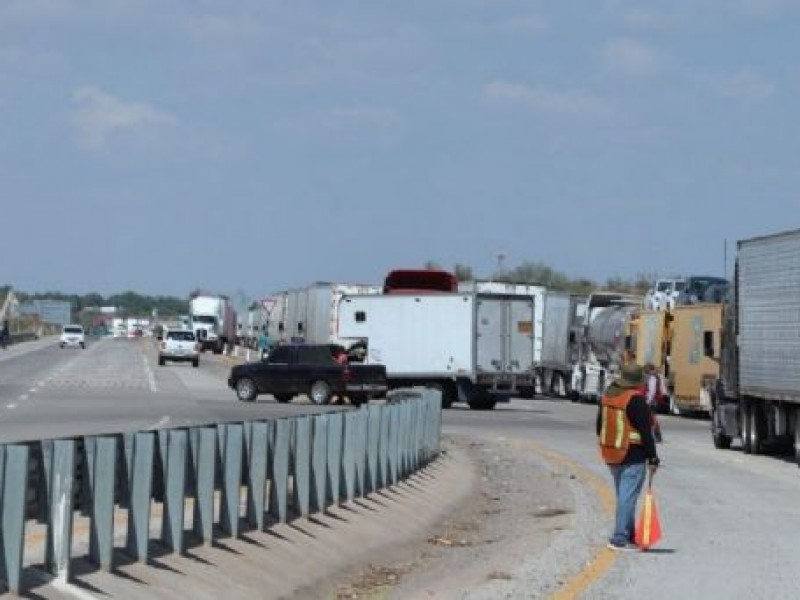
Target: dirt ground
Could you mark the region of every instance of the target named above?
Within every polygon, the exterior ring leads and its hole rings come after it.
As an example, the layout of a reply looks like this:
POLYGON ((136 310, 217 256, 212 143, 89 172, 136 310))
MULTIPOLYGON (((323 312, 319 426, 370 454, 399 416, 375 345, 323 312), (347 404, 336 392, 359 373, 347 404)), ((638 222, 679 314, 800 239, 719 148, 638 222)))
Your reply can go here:
POLYGON ((479 475, 477 489, 468 501, 439 525, 427 539, 399 548, 388 548, 375 555, 369 565, 351 572, 337 585, 334 593, 327 596, 338 599, 413 598, 515 597, 527 583, 521 580, 517 571, 522 564, 528 563, 546 550, 557 533, 570 526, 574 500, 569 481, 574 476, 554 470, 533 453, 521 453, 504 438, 487 435, 479 439, 449 438, 445 443, 466 452, 479 475))

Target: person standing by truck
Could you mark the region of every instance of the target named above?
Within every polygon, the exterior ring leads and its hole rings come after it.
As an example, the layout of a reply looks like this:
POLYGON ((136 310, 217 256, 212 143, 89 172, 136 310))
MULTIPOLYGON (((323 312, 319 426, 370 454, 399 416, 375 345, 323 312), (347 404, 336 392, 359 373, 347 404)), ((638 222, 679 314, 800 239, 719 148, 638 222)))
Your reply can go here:
POLYGON ((646 382, 644 369, 637 365, 626 365, 617 379, 610 385, 599 404, 596 428, 601 456, 608 465, 613 479, 616 496, 615 526, 607 547, 617 551, 633 551, 639 549, 633 542, 634 537, 636 506, 648 469, 652 475, 660 464, 652 431, 652 414, 646 400, 646 382))
POLYGON ((653 422, 653 434, 656 442, 661 443, 663 439, 659 422, 657 416, 660 406, 664 399, 664 395, 662 391, 662 382, 655 366, 649 363, 645 365, 646 381, 646 397, 647 403, 651 410, 653 422))

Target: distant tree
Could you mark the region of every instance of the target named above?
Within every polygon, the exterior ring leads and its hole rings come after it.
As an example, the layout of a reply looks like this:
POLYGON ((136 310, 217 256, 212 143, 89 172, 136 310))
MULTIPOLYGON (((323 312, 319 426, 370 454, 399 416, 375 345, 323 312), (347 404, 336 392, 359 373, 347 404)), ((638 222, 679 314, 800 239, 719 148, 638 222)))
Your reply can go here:
POLYGON ((454 267, 454 273, 458 281, 471 281, 475 279, 473 271, 471 267, 458 263, 454 267))
POLYGON ((436 262, 432 260, 429 260, 425 262, 424 268, 428 270, 440 270, 442 269, 441 265, 436 262))

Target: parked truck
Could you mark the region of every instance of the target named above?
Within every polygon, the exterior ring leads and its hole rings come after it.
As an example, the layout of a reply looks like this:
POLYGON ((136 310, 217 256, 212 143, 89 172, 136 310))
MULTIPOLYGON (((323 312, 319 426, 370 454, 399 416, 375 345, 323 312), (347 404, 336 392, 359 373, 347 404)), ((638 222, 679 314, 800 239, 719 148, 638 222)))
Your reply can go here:
POLYGON ((343 344, 338 328, 338 315, 341 299, 346 295, 361 295, 380 294, 384 290, 381 285, 351 283, 318 282, 308 286, 276 293, 271 296, 276 300, 269 316, 269 334, 273 340, 291 343, 322 344, 343 344))
POLYGON ((493 409, 497 402, 507 401, 521 389, 533 387, 534 373, 533 339, 536 302, 531 297, 471 292, 394 293, 377 295, 352 295, 343 297, 339 310, 338 334, 346 345, 363 344, 366 348, 366 364, 385 364, 390 387, 423 386, 441 388, 443 408, 448 408, 455 402, 465 402, 473 409, 493 409))
POLYGON ((759 454, 768 449, 792 448, 800 465, 800 229, 788 232, 740 241, 737 246, 733 299, 725 308, 723 325, 719 330, 707 329, 702 332, 704 353, 708 357, 720 361, 720 377, 710 385, 709 393, 712 409, 711 427, 714 446, 727 450, 734 438, 741 438, 743 450, 747 453, 759 454))
POLYGON ((670 310, 644 310, 631 323, 632 334, 635 339, 635 355, 637 364, 655 366, 662 378, 664 395, 668 401, 664 408, 673 414, 709 414, 711 407, 708 391, 709 383, 717 379, 719 374, 719 363, 703 355, 703 331, 719 331, 722 325, 722 304, 694 304, 674 307, 670 310))
POLYGON ((613 292, 597 292, 590 295, 587 301, 584 321, 580 328, 578 340, 578 359, 572 368, 571 387, 572 399, 597 402, 604 392, 607 386, 618 373, 623 363, 635 351, 631 325, 641 309, 642 299, 637 296, 613 292))
POLYGON ((202 351, 211 350, 216 354, 221 354, 227 347, 232 349, 236 339, 236 314, 229 299, 225 296, 215 295, 197 295, 190 300, 190 323, 202 351))

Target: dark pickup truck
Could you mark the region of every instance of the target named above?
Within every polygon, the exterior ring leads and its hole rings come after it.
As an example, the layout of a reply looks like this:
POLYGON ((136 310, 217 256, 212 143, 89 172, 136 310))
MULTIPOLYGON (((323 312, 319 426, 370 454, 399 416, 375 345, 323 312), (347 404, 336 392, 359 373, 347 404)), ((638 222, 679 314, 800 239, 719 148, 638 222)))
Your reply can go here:
POLYGON ((235 390, 239 401, 253 402, 259 394, 272 394, 279 402, 287 403, 296 395, 306 394, 314 404, 327 404, 333 396, 343 396, 349 398, 351 403, 357 405, 364 403, 370 398, 385 394, 388 388, 385 367, 381 365, 342 364, 333 359, 331 345, 286 345, 277 347, 262 361, 237 365, 232 368, 228 381, 229 387, 235 390))

